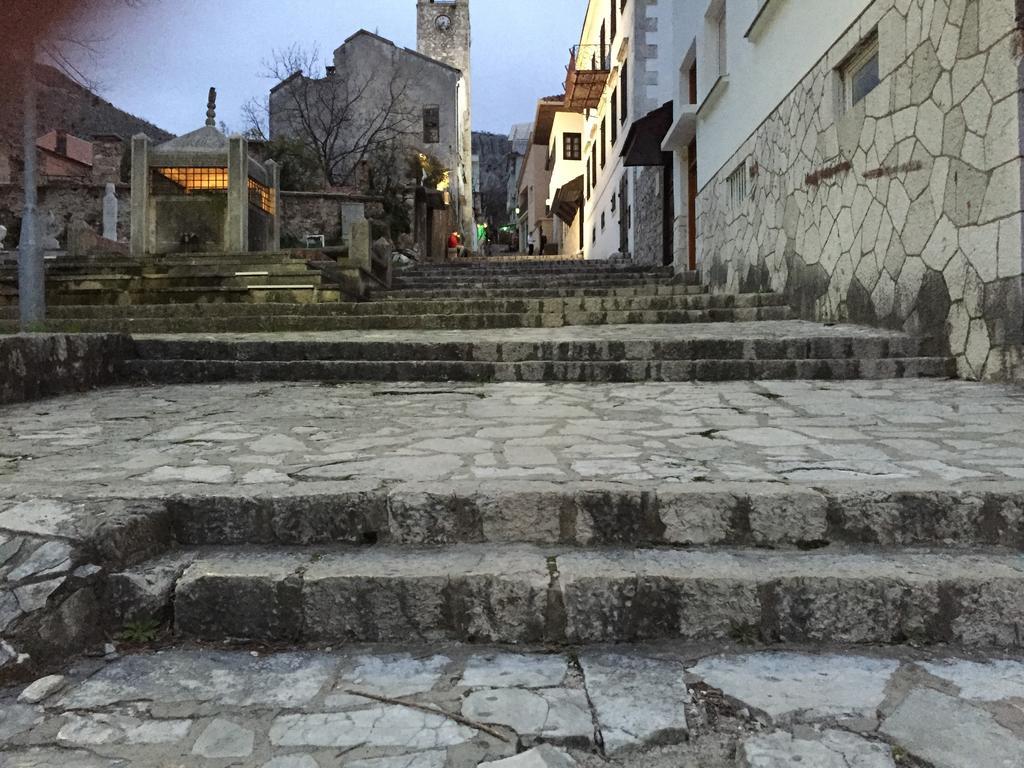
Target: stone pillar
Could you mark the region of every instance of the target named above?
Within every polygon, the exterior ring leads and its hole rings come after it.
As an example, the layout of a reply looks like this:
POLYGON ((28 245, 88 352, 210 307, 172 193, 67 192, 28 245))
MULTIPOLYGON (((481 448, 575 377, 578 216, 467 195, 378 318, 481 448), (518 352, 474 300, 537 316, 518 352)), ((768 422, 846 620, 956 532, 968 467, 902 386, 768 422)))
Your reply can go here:
POLYGON ((355 266, 368 273, 372 271, 371 259, 371 235, 370 224, 365 218, 352 223, 350 231, 349 256, 355 266))
POLYGON ((115 184, 107 183, 103 204, 103 237, 108 240, 114 241, 118 241, 118 200, 116 194, 115 184))
POLYGON ((248 252, 248 224, 249 200, 248 181, 249 177, 247 143, 242 136, 233 136, 229 139, 228 162, 228 190, 225 250, 232 253, 248 252))
POLYGON ((142 258, 149 249, 150 212, 149 151, 150 139, 144 134, 139 134, 132 138, 131 209, 130 254, 135 258, 142 258))
POLYGON ((271 190, 272 202, 274 213, 272 217, 270 239, 267 247, 268 251, 279 251, 281 247, 281 229, 282 207, 281 184, 281 172, 279 164, 273 160, 269 160, 264 164, 268 174, 268 182, 271 190))

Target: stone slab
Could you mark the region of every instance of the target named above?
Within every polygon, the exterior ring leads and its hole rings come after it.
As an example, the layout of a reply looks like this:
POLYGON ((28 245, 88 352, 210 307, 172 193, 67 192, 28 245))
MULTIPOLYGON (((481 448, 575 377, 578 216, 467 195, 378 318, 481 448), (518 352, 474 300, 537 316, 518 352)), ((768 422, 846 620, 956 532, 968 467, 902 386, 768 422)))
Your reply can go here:
POLYGON ((675 743, 686 738, 689 731, 685 707, 691 702, 683 680, 684 668, 679 663, 621 654, 587 654, 581 656, 580 661, 606 751, 612 754, 631 748, 662 743, 675 743))
POLYGON ((463 701, 462 714, 473 721, 489 724, 506 726, 517 732, 526 743, 544 742, 581 745, 585 747, 594 743, 594 725, 586 692, 579 689, 552 689, 526 690, 519 688, 475 690, 463 701))
POLYGON ((740 768, 791 768, 795 765, 817 768, 897 768, 891 749, 888 745, 870 741, 860 736, 841 731, 826 731, 816 738, 795 738, 790 734, 780 731, 769 735, 749 739, 743 744, 739 761, 740 768))
POLYGON ((476 732, 440 715, 434 715, 403 707, 384 705, 342 713, 281 715, 274 720, 269 732, 271 745, 285 747, 323 747, 342 748, 366 745, 378 747, 397 747, 407 749, 435 749, 464 743, 472 739, 476 732))
POLYGON ((1024 750, 1024 740, 999 724, 991 714, 966 702, 929 689, 913 690, 882 725, 881 732, 902 746, 911 754, 928 761, 938 768, 974 768, 983 765, 999 768, 1013 768, 1020 763, 1024 750))
POLYGON ((731 698, 766 715, 774 722, 786 722, 798 717, 802 720, 850 717, 872 718, 885 699, 887 686, 900 665, 897 661, 853 655, 812 655, 797 653, 758 653, 745 655, 709 657, 691 668, 690 672, 731 698))

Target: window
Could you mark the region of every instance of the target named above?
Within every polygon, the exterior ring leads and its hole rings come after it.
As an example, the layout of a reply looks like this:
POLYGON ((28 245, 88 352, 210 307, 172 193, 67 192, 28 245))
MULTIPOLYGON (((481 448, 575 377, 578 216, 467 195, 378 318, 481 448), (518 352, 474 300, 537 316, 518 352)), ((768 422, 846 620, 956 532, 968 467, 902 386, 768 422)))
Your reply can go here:
POLYGON ((879 61, 879 51, 877 34, 874 34, 853 54, 841 68, 841 73, 845 108, 853 107, 865 99, 867 95, 880 84, 879 61))
POLYGON ((610 10, 610 38, 613 43, 617 34, 617 4, 618 0, 610 0, 611 9, 610 10))
POLYGON ((727 23, 726 4, 725 0, 717 0, 709 9, 706 19, 706 26, 709 44, 708 59, 717 69, 715 76, 716 80, 726 75, 728 71, 727 40, 727 23))
POLYGON ((602 119, 600 131, 601 149, 601 166, 603 169, 606 165, 607 159, 607 123, 606 119, 602 119))
POLYGON ((727 181, 730 199, 733 205, 741 205, 745 202, 748 192, 748 186, 747 181, 748 177, 746 163, 744 162, 727 177, 727 181))
POLYGON ((591 174, 589 157, 586 163, 586 199, 589 200, 591 196, 592 179, 591 174))
POLYGON ((595 146, 591 158, 592 171, 593 181, 593 186, 597 187, 596 186, 598 177, 598 172, 597 159, 598 161, 597 149, 595 146))
POLYGON ((440 142, 440 130, 439 107, 435 106, 432 106, 423 108, 423 142, 426 144, 434 144, 440 142))
POLYGON ((620 88, 621 92, 620 107, 620 123, 625 124, 627 118, 628 108, 629 76, 629 70, 628 61, 624 61, 622 65, 620 79, 620 88))
POLYGON ((578 161, 582 159, 582 134, 578 133, 567 133, 563 135, 563 156, 565 160, 571 160, 578 161))
POLYGON ((605 212, 602 211, 601 216, 601 229, 602 233, 605 230, 606 226, 606 216, 605 212))
POLYGON ((597 234, 597 230, 595 226, 592 231, 592 243, 596 245, 597 234))
POLYGON ((613 92, 611 100, 611 143, 613 147, 616 145, 618 137, 618 128, 619 124, 618 115, 618 95, 617 90, 613 92))

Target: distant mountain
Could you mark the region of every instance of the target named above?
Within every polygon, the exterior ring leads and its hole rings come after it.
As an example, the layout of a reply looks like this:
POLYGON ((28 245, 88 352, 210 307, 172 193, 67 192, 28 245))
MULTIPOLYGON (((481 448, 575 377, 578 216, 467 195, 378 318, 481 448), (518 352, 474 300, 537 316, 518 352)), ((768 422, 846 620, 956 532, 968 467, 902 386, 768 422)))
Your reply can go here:
MULTIPOLYGON (((98 136, 115 135, 127 140, 137 133, 146 133, 152 140, 163 141, 173 138, 172 134, 145 120, 122 110, 76 82, 54 67, 38 63, 36 70, 38 87, 38 122, 37 135, 41 136, 53 130, 61 130, 83 139, 92 139, 98 136)), ((0 71, 0 138, 17 156, 21 142, 23 107, 20 79, 15 71, 0 71)))
POLYGON ((480 182, 480 199, 476 201, 477 208, 483 214, 484 218, 495 227, 505 223, 507 218, 507 191, 511 168, 509 160, 511 149, 511 144, 507 136, 483 132, 473 132, 473 152, 478 158, 478 171, 480 182))

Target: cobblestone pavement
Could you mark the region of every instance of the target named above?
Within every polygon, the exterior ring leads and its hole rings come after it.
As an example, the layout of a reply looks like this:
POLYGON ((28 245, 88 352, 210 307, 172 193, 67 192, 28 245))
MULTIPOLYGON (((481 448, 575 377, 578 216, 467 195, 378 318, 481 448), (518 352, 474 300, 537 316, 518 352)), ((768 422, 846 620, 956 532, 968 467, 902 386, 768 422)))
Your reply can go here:
POLYGON ((271 654, 181 649, 82 662, 65 677, 45 678, 26 689, 0 690, 0 764, 8 768, 71 768, 243 766, 266 768, 471 768, 494 761, 499 767, 624 765, 633 768, 792 768, 888 768, 931 765, 940 768, 1018 768, 1024 764, 1024 662, 1014 659, 964 659, 900 649, 884 653, 739 651, 709 657, 705 648, 622 647, 561 655, 447 647, 433 652, 372 649, 271 654), (541 744, 551 745, 517 759, 499 762, 541 744))
POLYGON ((933 488, 968 481, 1024 481, 1024 390, 954 381, 913 380, 887 382, 584 385, 377 385, 243 384, 117 389, 0 409, 0 496, 147 496, 200 487, 242 487, 255 492, 302 487, 315 483, 350 484, 396 481, 485 481, 489 480, 612 481, 643 485, 669 482, 774 481, 807 484, 854 481, 919 482, 933 488))

